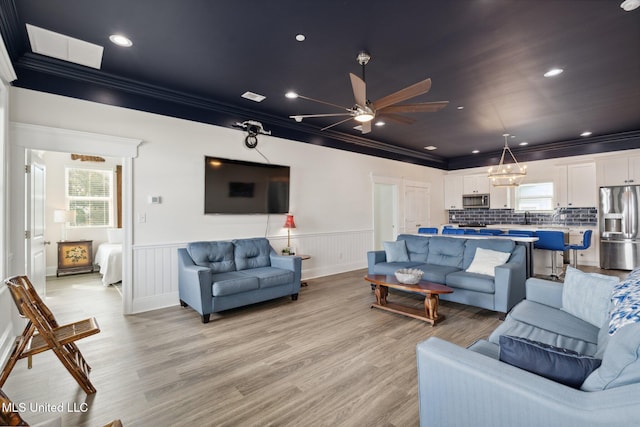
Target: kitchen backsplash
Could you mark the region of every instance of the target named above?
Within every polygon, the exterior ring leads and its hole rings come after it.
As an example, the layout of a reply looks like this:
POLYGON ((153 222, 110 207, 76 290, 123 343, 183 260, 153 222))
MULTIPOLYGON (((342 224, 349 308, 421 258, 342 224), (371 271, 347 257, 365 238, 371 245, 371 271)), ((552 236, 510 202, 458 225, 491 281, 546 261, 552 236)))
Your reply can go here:
POLYGON ((528 212, 525 220, 525 213, 520 211, 516 212, 512 209, 474 209, 476 208, 453 210, 449 210, 449 222, 452 224, 519 224, 542 225, 592 226, 597 226, 597 208, 593 207, 587 208, 558 208, 552 213, 528 212))

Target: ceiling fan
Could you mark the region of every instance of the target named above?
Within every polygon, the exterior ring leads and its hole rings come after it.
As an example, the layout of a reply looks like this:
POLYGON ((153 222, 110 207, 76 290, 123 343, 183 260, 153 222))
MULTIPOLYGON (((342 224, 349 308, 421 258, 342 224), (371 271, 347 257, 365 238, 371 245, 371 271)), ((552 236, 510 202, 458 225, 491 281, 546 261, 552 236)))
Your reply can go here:
POLYGON ((388 95, 374 102, 369 101, 366 96, 365 67, 371 58, 367 52, 360 52, 355 60, 362 66, 362 79, 350 72, 350 78, 355 101, 354 105, 350 108, 311 98, 289 91, 285 96, 292 99, 300 98, 335 107, 346 111, 342 113, 314 114, 303 114, 288 116, 299 122, 307 118, 350 116, 345 119, 320 129, 325 130, 353 119, 361 123, 361 132, 365 134, 371 132, 371 122, 375 117, 382 116, 398 123, 407 124, 414 123, 415 119, 400 115, 400 113, 435 112, 445 107, 448 101, 395 105, 399 103, 430 91, 431 85, 431 79, 429 78, 388 95))

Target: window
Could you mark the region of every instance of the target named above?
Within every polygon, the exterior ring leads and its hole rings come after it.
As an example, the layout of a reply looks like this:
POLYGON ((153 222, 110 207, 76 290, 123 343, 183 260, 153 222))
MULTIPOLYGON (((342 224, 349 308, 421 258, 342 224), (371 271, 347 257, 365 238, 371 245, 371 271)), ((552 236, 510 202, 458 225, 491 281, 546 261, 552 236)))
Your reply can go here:
POLYGON ((542 182, 544 183, 523 184, 516 188, 516 210, 525 211, 530 211, 553 210, 553 182, 542 182))
POLYGON ((111 226, 112 223, 111 218, 113 200, 112 193, 112 179, 113 175, 112 171, 105 170, 66 168, 66 194, 68 210, 74 213, 75 219, 72 219, 71 226, 80 227, 111 226))

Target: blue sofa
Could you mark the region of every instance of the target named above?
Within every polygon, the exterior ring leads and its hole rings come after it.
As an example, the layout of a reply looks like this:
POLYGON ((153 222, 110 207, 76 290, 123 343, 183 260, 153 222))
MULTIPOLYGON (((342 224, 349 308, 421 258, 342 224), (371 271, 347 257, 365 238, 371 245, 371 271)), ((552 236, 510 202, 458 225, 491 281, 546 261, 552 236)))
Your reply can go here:
POLYGON ((300 287, 301 273, 301 257, 277 255, 266 238, 250 238, 227 241, 205 241, 188 243, 186 248, 178 248, 178 280, 180 304, 184 307, 190 306, 201 315, 203 323, 208 323, 212 313, 289 295, 293 301, 297 300, 300 287))
POLYGON ((378 274, 393 275, 396 270, 404 268, 416 268, 424 271, 424 280, 446 285, 454 289, 454 293, 438 295, 441 299, 488 309, 502 313, 506 313, 525 297, 526 265, 526 249, 509 239, 486 238, 482 239, 471 239, 441 236, 422 236, 402 234, 397 237, 397 241, 405 240, 409 261, 388 262, 384 250, 368 252, 368 274, 378 274), (511 254, 507 262, 496 267, 493 276, 465 271, 473 261, 477 248, 481 248, 501 252, 507 252, 511 254))
MULTIPOLYGON (((603 309, 604 321, 600 328, 567 312, 565 285, 532 277, 526 283, 526 299, 515 307, 487 340, 480 340, 467 349, 434 337, 417 344, 417 356, 420 420, 420 426, 467 426, 488 427, 501 426, 542 427, 555 426, 572 427, 640 425, 640 323, 629 323, 610 335, 610 322, 615 316, 603 309), (557 369, 557 360, 544 352, 525 354, 534 363, 534 368, 522 369, 517 364, 501 362, 500 337, 505 335, 520 337, 562 348, 561 357, 568 351, 601 360, 601 364, 572 387, 540 373, 538 369, 557 369)), ((638 309, 637 299, 631 306, 638 309)), ((570 371, 564 367, 562 373, 570 371)))

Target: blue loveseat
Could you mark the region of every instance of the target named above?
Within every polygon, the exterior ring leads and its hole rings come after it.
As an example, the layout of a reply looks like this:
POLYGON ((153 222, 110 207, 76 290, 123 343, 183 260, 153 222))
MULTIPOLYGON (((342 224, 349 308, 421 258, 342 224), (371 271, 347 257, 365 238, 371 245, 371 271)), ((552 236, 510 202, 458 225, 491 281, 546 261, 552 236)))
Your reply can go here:
MULTIPOLYGON (((417 356, 420 420, 421 427, 460 426, 492 427, 497 426, 541 427, 553 426, 573 427, 640 426, 640 322, 640 270, 634 280, 630 274, 626 281, 615 285, 613 295, 617 295, 617 304, 609 290, 609 299, 601 308, 601 322, 592 320, 570 309, 567 303, 567 278, 564 284, 533 278, 526 280, 526 299, 517 305, 486 340, 479 340, 467 349, 435 337, 417 344, 417 356), (531 340, 537 342, 524 345, 506 361, 501 353, 502 349, 514 336, 516 341, 531 340), (585 358, 601 362, 584 370, 585 358), (566 382, 568 374, 572 376, 573 384, 566 382), (618 321, 622 326, 611 328, 618 321)), ((598 297, 586 279, 579 279, 574 289, 584 289, 584 297, 577 308, 591 305, 598 297)))
POLYGON ((186 248, 178 248, 178 278, 180 304, 184 307, 190 306, 201 315, 203 323, 208 323, 212 313, 289 295, 293 301, 297 300, 300 287, 301 273, 301 257, 277 255, 266 238, 250 238, 227 241, 205 241, 188 243, 186 248))
POLYGON ((424 280, 446 285, 454 289, 453 293, 439 295, 440 299, 488 309, 505 314, 525 296, 526 265, 524 246, 516 245, 513 240, 492 238, 473 239, 439 236, 421 236, 402 234, 397 237, 397 241, 405 241, 408 261, 388 262, 385 250, 368 252, 368 274, 378 274, 393 275, 396 270, 404 268, 416 268, 424 271, 424 280), (466 271, 472 263, 478 248, 510 254, 507 261, 493 270, 494 276, 466 271))

